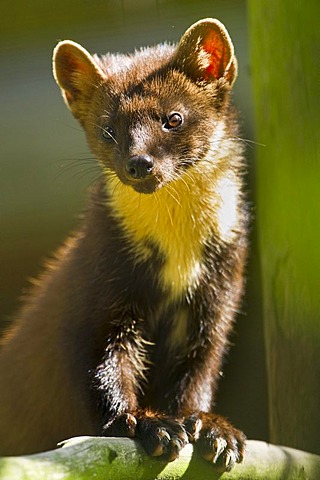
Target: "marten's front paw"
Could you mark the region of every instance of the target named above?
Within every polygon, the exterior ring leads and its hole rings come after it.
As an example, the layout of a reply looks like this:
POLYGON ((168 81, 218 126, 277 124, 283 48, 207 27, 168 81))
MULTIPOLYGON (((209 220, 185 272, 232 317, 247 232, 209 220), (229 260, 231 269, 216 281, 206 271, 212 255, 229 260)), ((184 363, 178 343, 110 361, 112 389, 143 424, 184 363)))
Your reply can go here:
POLYGON ((201 412, 201 413, 192 415, 185 419, 184 424, 189 436, 190 442, 195 442, 195 447, 200 454, 207 460, 215 464, 219 469, 229 471, 237 463, 241 463, 244 457, 246 438, 244 434, 239 430, 235 428, 223 417, 213 414, 201 412))
POLYGON ((141 442, 147 453, 151 456, 163 457, 166 461, 174 461, 179 455, 180 451, 188 442, 188 436, 182 423, 175 419, 159 414, 144 411, 136 416, 137 421, 136 436, 141 442))
POLYGON ((109 437, 113 436, 118 437, 127 437, 131 438, 135 437, 136 433, 137 420, 133 415, 129 413, 125 413, 118 416, 110 423, 109 423, 103 427, 103 435, 109 437))
POLYGON ((167 461, 174 461, 179 455, 180 450, 188 443, 188 436, 182 423, 175 419, 148 411, 140 411, 133 414, 127 413, 119 416, 109 425, 104 430, 104 435, 109 436, 119 436, 136 437, 141 443, 148 455, 160 457, 161 456, 167 461))

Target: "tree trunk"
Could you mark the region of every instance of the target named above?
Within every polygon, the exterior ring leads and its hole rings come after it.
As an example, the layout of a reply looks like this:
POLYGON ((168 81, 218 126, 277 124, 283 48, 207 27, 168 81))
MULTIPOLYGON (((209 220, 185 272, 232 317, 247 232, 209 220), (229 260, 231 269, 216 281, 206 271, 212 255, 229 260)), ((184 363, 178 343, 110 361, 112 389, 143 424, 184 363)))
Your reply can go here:
POLYGON ((284 0, 271 2, 267 0, 249 0, 248 5, 251 48, 257 129, 256 140, 266 146, 257 146, 257 212, 262 268, 262 280, 268 376, 271 442, 320 453, 320 253, 318 249, 320 245, 320 110, 319 50, 320 40, 319 18, 320 9, 318 0, 284 0))

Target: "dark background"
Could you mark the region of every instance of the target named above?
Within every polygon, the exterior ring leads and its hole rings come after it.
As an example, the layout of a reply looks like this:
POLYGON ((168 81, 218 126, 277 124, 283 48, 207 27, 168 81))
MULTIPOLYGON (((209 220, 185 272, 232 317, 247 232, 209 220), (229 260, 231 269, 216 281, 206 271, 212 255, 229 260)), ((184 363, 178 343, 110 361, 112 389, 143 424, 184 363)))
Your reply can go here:
MULTIPOLYGON (((85 143, 84 134, 65 106, 51 74, 52 51, 58 40, 71 39, 81 44, 90 52, 103 53, 110 51, 127 52, 144 45, 150 45, 165 41, 177 41, 185 30, 194 22, 205 17, 217 18, 225 24, 234 43, 239 63, 239 77, 235 86, 235 102, 241 113, 242 135, 244 139, 254 140, 250 75, 250 57, 247 32, 246 2, 241 0, 174 1, 170 0, 38 1, 23 2, 2 0, 0 4, 0 278, 0 328, 7 326, 19 304, 18 299, 28 285, 28 278, 38 275, 45 258, 62 243, 68 232, 77 227, 79 214, 85 202, 87 188, 100 173, 85 143)), ((259 268, 259 258, 255 239, 254 206, 254 155, 256 150, 264 147, 248 142, 248 191, 252 209, 252 244, 247 276, 247 293, 232 340, 233 346, 227 359, 217 401, 217 410, 226 415, 251 438, 267 439, 267 401, 259 268)))

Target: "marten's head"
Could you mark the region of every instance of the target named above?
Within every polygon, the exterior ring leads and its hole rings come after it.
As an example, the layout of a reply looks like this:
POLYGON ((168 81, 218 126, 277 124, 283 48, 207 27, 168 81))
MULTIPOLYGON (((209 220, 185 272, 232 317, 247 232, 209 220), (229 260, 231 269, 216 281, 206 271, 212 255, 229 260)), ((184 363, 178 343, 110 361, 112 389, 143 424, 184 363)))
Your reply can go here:
POLYGON ((141 193, 152 193, 168 183, 190 175, 190 168, 197 168, 201 161, 211 162, 211 167, 219 169, 228 156, 227 140, 230 117, 228 113, 229 93, 237 74, 237 65, 232 43, 224 26, 218 20, 206 19, 193 24, 185 33, 176 47, 165 45, 140 50, 131 55, 106 55, 101 58, 91 55, 79 45, 70 41, 59 42, 54 52, 53 65, 55 78, 61 89, 66 103, 85 129, 90 147, 102 165, 108 177, 117 179, 141 193))

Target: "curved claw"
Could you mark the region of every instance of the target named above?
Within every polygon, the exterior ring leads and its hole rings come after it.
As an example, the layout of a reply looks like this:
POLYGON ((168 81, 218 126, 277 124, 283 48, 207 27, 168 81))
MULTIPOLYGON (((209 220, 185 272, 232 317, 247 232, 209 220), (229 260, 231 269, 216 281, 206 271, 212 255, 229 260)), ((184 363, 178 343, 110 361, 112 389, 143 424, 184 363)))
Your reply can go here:
POLYGON ((203 412, 197 414, 193 414, 185 420, 185 426, 190 438, 196 443, 196 447, 201 455, 208 461, 214 464, 221 472, 231 470, 236 463, 242 462, 244 457, 246 437, 241 431, 233 427, 227 419, 211 413, 203 412), (199 418, 201 427, 200 431, 196 431, 197 422, 199 418))
POLYGON ((214 444, 214 449, 215 451, 213 455, 212 462, 215 463, 216 463, 221 454, 226 450, 227 446, 227 442, 225 438, 219 437, 215 439, 214 444))

